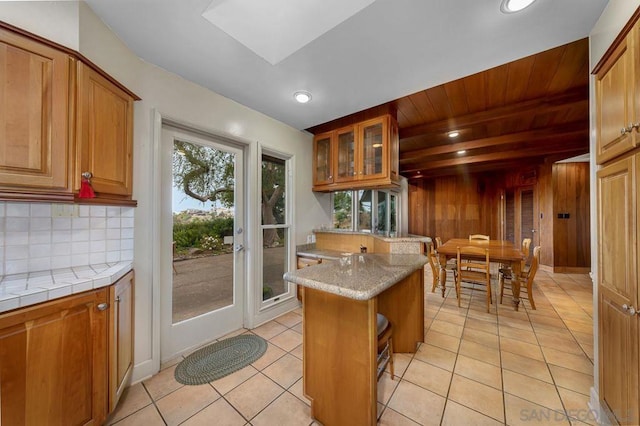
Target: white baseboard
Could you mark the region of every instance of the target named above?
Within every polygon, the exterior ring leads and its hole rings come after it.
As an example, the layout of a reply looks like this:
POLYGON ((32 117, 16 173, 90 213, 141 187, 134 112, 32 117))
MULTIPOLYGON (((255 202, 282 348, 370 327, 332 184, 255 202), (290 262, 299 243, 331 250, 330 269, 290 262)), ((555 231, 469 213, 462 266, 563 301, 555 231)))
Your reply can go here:
POLYGON ((613 426, 600 403, 599 395, 593 386, 590 390, 590 401, 588 402, 588 406, 590 410, 594 415, 599 425, 606 426, 613 426))
POLYGON ((150 359, 135 365, 134 366, 131 381, 131 385, 135 384, 144 380, 159 372, 160 367, 158 363, 154 362, 154 360, 150 359))

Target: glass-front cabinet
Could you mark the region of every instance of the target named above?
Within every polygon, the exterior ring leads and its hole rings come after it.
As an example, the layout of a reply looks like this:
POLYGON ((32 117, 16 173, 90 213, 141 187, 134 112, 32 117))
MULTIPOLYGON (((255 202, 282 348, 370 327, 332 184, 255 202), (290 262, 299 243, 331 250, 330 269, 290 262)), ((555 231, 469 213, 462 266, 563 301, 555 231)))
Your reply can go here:
POLYGON ((329 132, 318 135, 314 138, 314 154, 313 181, 320 185, 325 185, 333 182, 333 151, 332 132, 329 132))
POLYGON ((336 178, 336 182, 352 181, 356 173, 356 157, 355 132, 353 126, 335 131, 337 142, 337 159, 336 163, 337 169, 336 178))
POLYGON ((399 146, 398 133, 396 120, 390 115, 384 115, 379 117, 364 121, 329 132, 319 134, 314 137, 314 149, 313 168, 314 174, 313 191, 331 191, 367 187, 389 188, 399 186, 398 157, 399 146), (328 157, 333 151, 333 158, 328 157))

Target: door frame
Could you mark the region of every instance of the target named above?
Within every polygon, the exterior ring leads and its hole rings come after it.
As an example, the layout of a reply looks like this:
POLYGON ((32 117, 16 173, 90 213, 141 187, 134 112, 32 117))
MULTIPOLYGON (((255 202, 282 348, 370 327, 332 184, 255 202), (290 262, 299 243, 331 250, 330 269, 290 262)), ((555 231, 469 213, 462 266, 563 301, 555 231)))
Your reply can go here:
POLYGON ((160 272, 160 296, 161 312, 160 322, 161 332, 160 337, 161 347, 160 355, 163 361, 188 352, 203 344, 243 327, 244 323, 245 295, 247 287, 246 269, 246 256, 244 250, 234 251, 232 264, 233 274, 233 304, 175 323, 172 318, 173 302, 171 295, 173 286, 172 259, 172 236, 169 227, 172 222, 172 213, 171 208, 173 187, 172 182, 173 172, 170 167, 175 137, 183 138, 188 142, 203 146, 207 146, 236 155, 237 159, 234 174, 236 199, 235 197, 234 245, 243 246, 247 240, 246 231, 246 180, 245 147, 231 140, 194 129, 163 122, 161 138, 161 191, 160 195, 161 203, 160 229, 159 227, 161 257, 160 272))
POLYGON ((514 244, 520 248, 522 241, 522 211, 521 196, 523 191, 531 190, 533 194, 533 222, 535 231, 532 236, 531 251, 536 245, 540 245, 540 219, 538 195, 537 184, 511 187, 503 190, 501 195, 500 212, 501 218, 500 235, 503 240, 507 238, 506 232, 507 216, 507 211, 506 207, 507 199, 507 192, 513 191, 514 201, 514 244))

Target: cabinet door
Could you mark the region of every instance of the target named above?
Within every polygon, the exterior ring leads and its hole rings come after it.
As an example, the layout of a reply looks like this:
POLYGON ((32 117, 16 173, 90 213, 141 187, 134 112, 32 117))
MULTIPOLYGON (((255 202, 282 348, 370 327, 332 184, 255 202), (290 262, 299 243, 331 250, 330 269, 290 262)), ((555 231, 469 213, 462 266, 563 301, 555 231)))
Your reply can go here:
POLYGON ((338 182, 344 182, 356 180, 356 144, 354 127, 350 126, 336 131, 336 157, 335 162, 336 166, 335 181, 338 182))
POLYGON ((358 143, 359 151, 357 155, 360 161, 358 169, 358 179, 369 179, 384 178, 389 176, 389 150, 388 121, 387 116, 366 121, 358 125, 358 143))
POLYGON ((131 271, 110 288, 110 326, 109 342, 110 346, 109 375, 109 412, 114 410, 123 391, 128 384, 133 369, 134 327, 134 273, 131 271))
POLYGON ((333 141, 332 132, 316 135, 314 138, 313 157, 313 185, 325 185, 333 182, 333 141))
POLYGON ((66 54, 33 40, 0 28, 0 102, 3 106, 0 115, 0 192, 10 191, 31 194, 67 193, 71 199, 71 185, 69 179, 70 144, 69 139, 69 77, 72 59, 66 54))
POLYGON ((132 189, 133 98, 93 69, 80 62, 78 62, 78 99, 77 136, 78 140, 77 165, 74 178, 75 190, 79 190, 82 172, 92 173, 91 183, 97 197, 122 196, 130 198, 132 189))
POLYGON ((637 54, 633 51, 637 47, 634 38, 638 32, 633 29, 615 50, 605 65, 596 76, 596 108, 597 132, 596 155, 597 163, 601 164, 635 147, 637 140, 637 130, 632 126, 638 122, 634 102, 635 78, 635 66, 634 61, 637 54))
POLYGON ((0 423, 8 425, 101 425, 106 416, 107 404, 106 387, 107 383, 106 366, 106 310, 99 310, 107 305, 107 289, 102 289, 0 315, 0 423))
POLYGON ((637 301, 638 293, 637 289, 636 214, 636 190, 634 157, 630 157, 605 167, 598 172, 598 228, 599 242, 598 265, 599 335, 600 397, 612 416, 621 424, 638 424, 638 343, 638 318, 629 307, 638 308, 637 301))

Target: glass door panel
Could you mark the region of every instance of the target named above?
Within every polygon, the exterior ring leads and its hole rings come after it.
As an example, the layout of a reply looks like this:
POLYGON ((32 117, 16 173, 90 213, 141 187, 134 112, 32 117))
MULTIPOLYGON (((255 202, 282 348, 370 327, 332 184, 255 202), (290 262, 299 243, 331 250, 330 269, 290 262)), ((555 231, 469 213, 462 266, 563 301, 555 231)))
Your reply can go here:
POLYGON ((354 136, 355 134, 353 129, 346 131, 338 132, 337 139, 337 169, 338 171, 336 181, 353 180, 356 171, 355 166, 355 141, 354 136))
POLYGON ((365 178, 369 178, 383 173, 383 122, 379 122, 374 124, 366 126, 362 128, 363 146, 362 144, 363 154, 362 152, 363 159, 362 172, 365 178))
POLYGON ((315 142, 315 168, 314 172, 315 174, 314 181, 316 184, 325 183, 329 183, 333 182, 332 169, 331 138, 328 136, 325 138, 317 139, 315 142))
POLYGON ((244 226, 243 207, 243 150, 212 137, 167 127, 162 132, 162 181, 161 250, 162 254, 160 307, 161 327, 161 359, 166 360, 243 326, 244 274, 243 230, 244 226))

